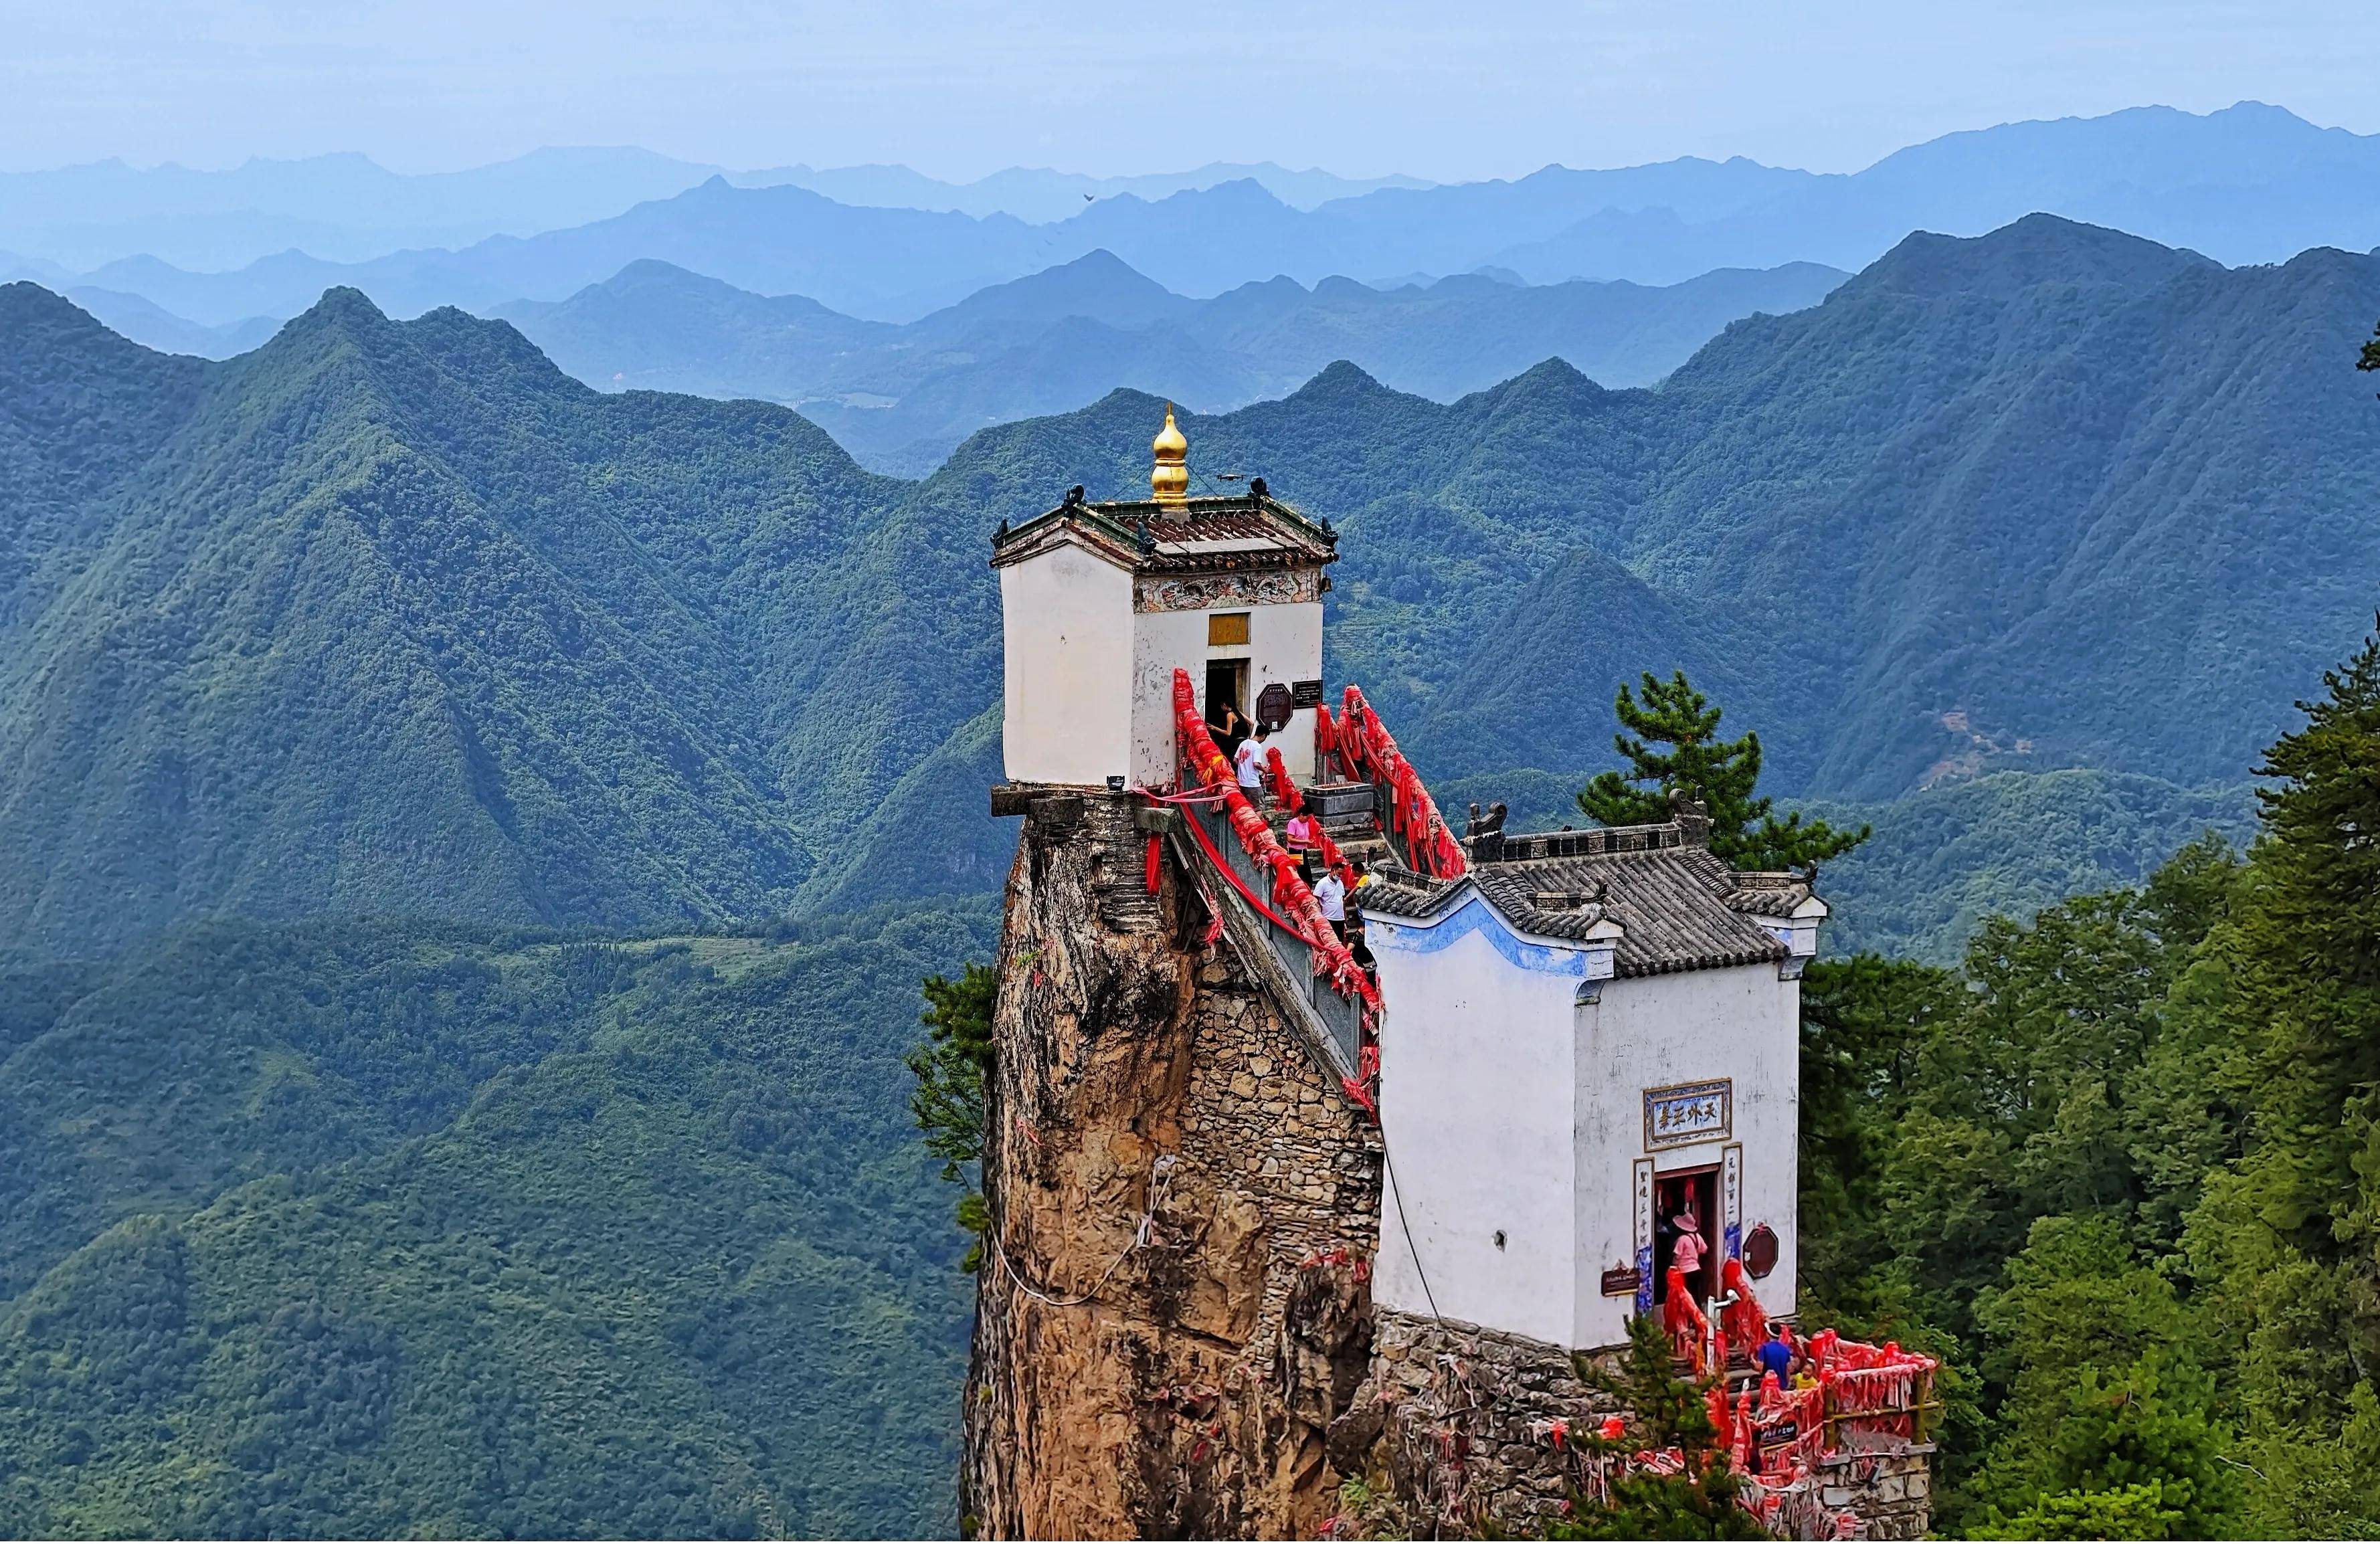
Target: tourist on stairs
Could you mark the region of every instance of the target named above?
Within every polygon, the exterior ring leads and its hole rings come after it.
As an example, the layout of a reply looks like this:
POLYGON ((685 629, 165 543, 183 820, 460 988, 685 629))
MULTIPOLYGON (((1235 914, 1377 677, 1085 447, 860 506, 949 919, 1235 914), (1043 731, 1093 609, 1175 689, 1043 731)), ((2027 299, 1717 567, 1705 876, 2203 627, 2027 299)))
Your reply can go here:
POLYGON ((1237 783, 1242 792, 1259 803, 1266 762, 1265 754, 1270 731, 1269 726, 1259 723, 1253 736, 1242 742, 1233 757, 1237 783))
POLYGON ((1310 886, 1321 917, 1331 925, 1334 933, 1343 943, 1347 934, 1344 884, 1335 873, 1326 869, 1312 882, 1310 886))

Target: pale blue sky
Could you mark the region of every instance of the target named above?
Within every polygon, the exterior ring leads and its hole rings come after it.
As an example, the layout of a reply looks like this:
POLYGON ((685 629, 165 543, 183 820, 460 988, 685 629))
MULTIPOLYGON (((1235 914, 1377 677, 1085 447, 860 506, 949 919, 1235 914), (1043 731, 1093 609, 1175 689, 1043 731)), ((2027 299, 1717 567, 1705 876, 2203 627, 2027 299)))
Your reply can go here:
POLYGON ((1593 0, 1496 6, 1356 4, 1043 5, 487 0, 0 0, 0 166, 15 170, 105 157, 222 166, 246 157, 359 149, 401 170, 442 169, 501 158, 543 144, 630 144, 738 166, 895 161, 956 177, 1022 163, 1109 175, 1258 158, 1362 175, 1397 170, 1442 178, 1513 175, 1547 163, 1610 166, 1692 152, 1843 171, 1935 134, 2016 118, 2089 115, 2151 102, 2204 111, 2252 97, 2363 133, 2380 131, 2380 5, 2372 0, 1905 0, 1795 5, 1789 0, 1593 0))

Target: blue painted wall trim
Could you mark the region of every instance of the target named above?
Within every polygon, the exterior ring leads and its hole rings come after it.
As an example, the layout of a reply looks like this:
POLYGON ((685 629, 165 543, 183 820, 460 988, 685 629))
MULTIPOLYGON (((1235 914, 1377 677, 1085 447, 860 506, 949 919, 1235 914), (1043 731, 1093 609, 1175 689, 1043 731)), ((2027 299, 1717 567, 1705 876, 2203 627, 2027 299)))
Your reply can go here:
POLYGON ((1379 919, 1383 925, 1371 941, 1373 947, 1422 954, 1438 953, 1474 932, 1482 933, 1507 962, 1526 971, 1583 979, 1588 971, 1585 948, 1565 949, 1529 942, 1516 935, 1475 891, 1452 913, 1428 926, 1379 919))

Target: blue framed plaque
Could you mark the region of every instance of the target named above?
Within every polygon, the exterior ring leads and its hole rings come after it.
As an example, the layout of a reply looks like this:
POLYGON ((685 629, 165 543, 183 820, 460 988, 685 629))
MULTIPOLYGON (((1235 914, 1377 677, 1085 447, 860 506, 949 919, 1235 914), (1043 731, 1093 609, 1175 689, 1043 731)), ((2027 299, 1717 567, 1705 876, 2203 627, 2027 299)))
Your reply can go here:
POLYGON ((1732 1110, 1732 1079, 1720 1079, 1644 1090, 1645 1148, 1648 1151, 1713 1140, 1725 1140, 1731 1136, 1732 1110))

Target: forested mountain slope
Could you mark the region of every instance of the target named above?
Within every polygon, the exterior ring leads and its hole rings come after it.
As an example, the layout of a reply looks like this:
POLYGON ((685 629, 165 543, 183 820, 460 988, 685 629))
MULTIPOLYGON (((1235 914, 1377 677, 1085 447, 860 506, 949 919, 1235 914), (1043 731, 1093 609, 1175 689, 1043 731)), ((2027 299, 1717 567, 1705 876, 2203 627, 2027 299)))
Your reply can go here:
MULTIPOLYGON (((2380 259, 2317 250, 2278 268, 2231 270, 2114 233, 2038 217, 1974 241, 1917 236, 1812 310, 1734 323, 1658 391, 1609 392, 1554 363, 1446 407, 1386 390, 1350 366, 1334 367, 1286 399, 1187 424, 1194 469, 1251 471, 1345 531, 1330 639, 1336 665, 1392 706, 1401 737, 1450 775, 1478 769, 1483 755, 1548 768, 1589 767, 1605 756, 1611 686, 1641 667, 1682 663, 1765 730, 1774 772, 1789 789, 1878 797, 1983 766, 2095 765, 2194 784, 2238 779, 2302 686, 2359 636, 2380 568, 2380 428, 2350 346, 2380 311, 2380 259)), ((1132 488, 1144 457, 1126 426, 1149 409, 1128 397, 1067 418, 986 432, 938 477, 990 475, 1031 444, 1100 493, 1132 488)))
MULTIPOLYGON (((2237 786, 2299 694, 2368 626, 2380 573, 2380 425, 2351 346, 2380 312, 2380 258, 2316 250, 2279 267, 2233 270, 2116 233, 2039 216, 1972 241, 1919 235, 1810 310, 1735 323, 1658 391, 1609 392, 1556 363, 1447 406, 1392 392, 1342 364, 1281 401, 1184 422, 1196 472, 1248 471, 1345 533, 1327 639, 1331 678, 1361 680, 1433 778, 1529 767, 1568 774, 1608 760, 1612 686, 1644 669, 1685 668, 1767 742, 1773 785, 1786 793, 1876 801, 1977 772, 2092 767, 2186 788, 2237 786)), ((1077 414, 985 431, 922 488, 954 518, 1038 508, 1050 489, 1081 480, 1098 496, 1130 493, 1146 477, 1140 431, 1157 404, 1125 393, 1077 414)))
MULTIPOLYGON (((508 328, 448 312, 392 324, 353 295, 334 298, 264 349, 221 367, 157 359, 22 287, 7 291, 6 453, 26 468, 0 491, 0 907, 33 939, 122 938, 194 912, 397 911, 614 924, 765 912, 996 886, 1009 835, 980 814, 981 785, 996 776, 999 620, 985 538, 1079 481, 1102 497, 1141 490, 1156 399, 1120 392, 1080 412, 983 431, 922 483, 870 477, 793 413, 756 404, 589 391, 552 368, 508 328), (82 400, 103 406, 95 434, 74 428, 82 400)), ((1330 675, 1364 683, 1433 779, 1520 771, 1570 777, 1606 762, 1615 682, 1682 665, 1767 742, 1777 792, 1874 802, 1979 772, 2088 767, 2185 789, 2237 786, 2296 695, 2367 626, 2380 565, 2380 426, 2351 346, 2380 312, 2380 260, 2317 250, 2278 268, 2233 270, 2118 234, 2039 217, 1973 241, 1917 236, 1810 310, 1734 323, 1658 390, 1607 391, 1558 363, 1442 406, 1334 365, 1287 398, 1185 423, 1196 473, 1252 473, 1345 534, 1330 609, 1330 675)))
POLYGON ((904 1108, 917 979, 989 946, 997 916, 982 906, 889 915, 806 933, 600 942, 373 924, 203 925, 109 960, 0 970, 0 1529, 25 1537, 931 1537, 947 1534, 968 1293, 944 1191, 904 1108))
POLYGON ((358 911, 612 924, 756 913, 782 904, 812 866, 779 779, 829 791, 865 748, 810 717, 835 662, 820 643, 844 631, 866 566, 845 559, 880 536, 901 486, 865 474, 817 430, 782 410, 677 397, 601 397, 563 376, 508 329, 448 312, 393 324, 353 292, 334 294, 258 352, 212 367, 133 350, 43 291, 0 288, 0 390, 13 474, 0 492, 0 894, 12 931, 82 948, 218 906, 264 918, 358 911))
POLYGON ((496 309, 565 370, 601 389, 650 388, 778 400, 803 411, 871 468, 915 476, 932 469, 968 434, 989 424, 1080 407, 1118 385, 1137 386, 1215 411, 1288 392, 1335 359, 1350 359, 1392 386, 1444 400, 1489 385, 1551 356, 1609 385, 1646 384, 1668 373, 1730 321, 1758 311, 1785 312, 1814 304, 1845 276, 1816 265, 1714 273, 1669 287, 1582 282, 1529 287, 1475 274, 1385 290, 1333 277, 1310 289, 1284 276, 1197 301, 1172 294, 1103 250, 978 294, 907 325, 856 321, 798 297, 762 298, 662 262, 639 262, 560 303, 516 302, 496 309))

